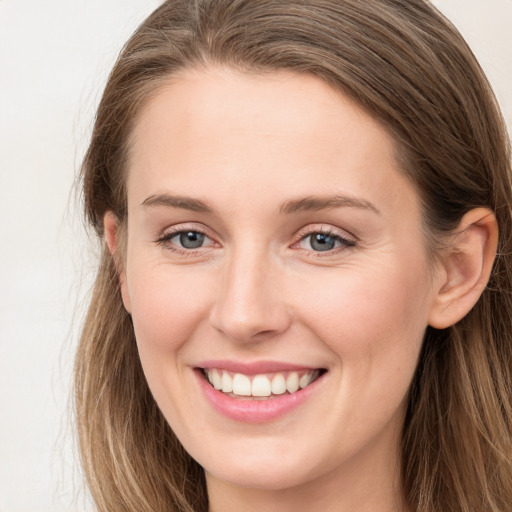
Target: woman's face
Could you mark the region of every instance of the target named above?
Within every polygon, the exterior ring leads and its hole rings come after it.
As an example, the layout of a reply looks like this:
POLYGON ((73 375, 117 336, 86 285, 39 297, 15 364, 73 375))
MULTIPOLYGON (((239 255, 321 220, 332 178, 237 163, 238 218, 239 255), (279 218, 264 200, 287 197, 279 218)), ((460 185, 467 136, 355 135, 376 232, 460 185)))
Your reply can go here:
POLYGON ((217 480, 260 489, 283 489, 364 471, 377 477, 394 473, 407 392, 415 369, 434 294, 417 193, 398 168, 393 139, 383 127, 350 101, 316 78, 284 72, 267 75, 245 74, 227 69, 211 68, 179 74, 157 93, 143 109, 134 129, 128 169, 128 216, 126 264, 121 279, 125 307, 131 312, 142 365, 152 392, 165 417, 188 452, 205 468, 209 485, 217 480))

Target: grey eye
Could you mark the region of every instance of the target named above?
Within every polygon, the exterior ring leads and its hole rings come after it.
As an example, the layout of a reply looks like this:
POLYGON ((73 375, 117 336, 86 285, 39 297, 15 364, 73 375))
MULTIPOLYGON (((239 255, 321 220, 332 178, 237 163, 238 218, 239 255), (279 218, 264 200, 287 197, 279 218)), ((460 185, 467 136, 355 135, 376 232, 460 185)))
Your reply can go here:
POLYGON ((177 237, 179 237, 179 243, 183 248, 190 249, 195 249, 200 247, 204 244, 205 234, 195 231, 185 231, 178 234, 177 237))
POLYGON ((316 251, 326 251, 331 250, 336 247, 336 243, 339 237, 337 237, 322 233, 315 233, 311 235, 310 234, 309 239, 311 248, 316 251))

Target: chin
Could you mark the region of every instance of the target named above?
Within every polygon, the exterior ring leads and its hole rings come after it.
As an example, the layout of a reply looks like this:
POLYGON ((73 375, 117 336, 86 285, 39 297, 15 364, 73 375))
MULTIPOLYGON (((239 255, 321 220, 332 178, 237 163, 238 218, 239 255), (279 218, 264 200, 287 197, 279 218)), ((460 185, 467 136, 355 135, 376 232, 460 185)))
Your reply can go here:
POLYGON ((223 481, 233 486, 271 492, 284 490, 300 486, 315 479, 319 476, 312 474, 310 467, 298 467, 297 464, 272 464, 250 465, 249 463, 241 461, 230 464, 222 464, 222 466, 213 465, 211 470, 205 469, 207 477, 207 482, 209 478, 223 481))
POLYGON ((269 491, 279 491, 301 486, 318 478, 331 468, 327 457, 319 457, 318 450, 308 453, 295 449, 287 443, 267 443, 255 443, 251 450, 239 444, 250 444, 251 440, 246 439, 243 443, 238 444, 234 443, 229 449, 216 449, 207 460, 198 460, 205 470, 207 478, 224 482, 233 486, 269 491))

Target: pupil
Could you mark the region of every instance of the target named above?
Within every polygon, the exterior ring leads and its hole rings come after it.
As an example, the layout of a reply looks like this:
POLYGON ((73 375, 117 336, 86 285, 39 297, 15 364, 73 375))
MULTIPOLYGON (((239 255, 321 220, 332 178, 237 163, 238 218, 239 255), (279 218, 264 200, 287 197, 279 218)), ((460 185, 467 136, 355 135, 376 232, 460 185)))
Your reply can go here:
POLYGON ((202 246, 204 239, 205 235, 201 233, 191 231, 189 232, 184 232, 180 234, 180 244, 185 248, 192 249, 197 248, 202 246))
POLYGON ((312 235, 311 240, 311 245, 314 250, 319 251, 325 251, 333 249, 335 245, 335 238, 331 236, 319 233, 312 235))

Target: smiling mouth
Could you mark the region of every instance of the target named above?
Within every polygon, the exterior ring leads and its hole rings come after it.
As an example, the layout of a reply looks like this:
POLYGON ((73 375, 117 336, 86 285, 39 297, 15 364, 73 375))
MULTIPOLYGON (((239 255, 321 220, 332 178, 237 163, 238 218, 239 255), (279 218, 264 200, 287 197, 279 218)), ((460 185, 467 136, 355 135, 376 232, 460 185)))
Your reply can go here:
POLYGON ((324 369, 276 372, 252 375, 231 372, 223 369, 213 368, 201 368, 203 375, 213 388, 233 398, 255 400, 266 400, 285 395, 291 395, 307 387, 328 371, 324 369))

